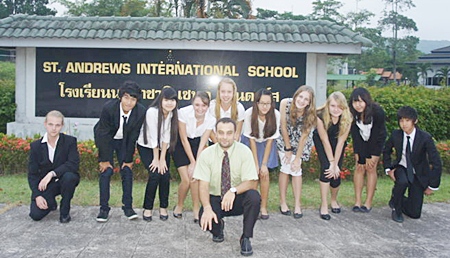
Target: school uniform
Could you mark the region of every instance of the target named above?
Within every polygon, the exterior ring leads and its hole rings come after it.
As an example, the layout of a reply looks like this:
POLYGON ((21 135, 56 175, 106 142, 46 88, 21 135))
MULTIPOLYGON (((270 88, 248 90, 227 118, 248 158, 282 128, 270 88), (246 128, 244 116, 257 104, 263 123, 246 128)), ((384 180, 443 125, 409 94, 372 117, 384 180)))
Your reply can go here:
MULTIPOLYGON (((186 130, 187 138, 191 147, 192 152, 195 159, 200 145, 201 136, 202 137, 206 130, 213 130, 215 126, 216 120, 209 112, 206 112, 204 120, 201 125, 197 126, 197 120, 195 114, 194 108, 191 104, 178 110, 178 120, 186 125, 186 130)), ((177 168, 184 166, 191 164, 185 151, 181 141, 181 135, 178 139, 177 144, 173 156, 174 163, 177 168)))
POLYGON ((280 123, 280 112, 275 109, 276 126, 276 130, 273 135, 272 135, 264 139, 264 128, 266 121, 262 121, 258 116, 258 124, 259 136, 258 138, 251 136, 252 131, 251 124, 251 119, 253 111, 253 107, 246 110, 244 115, 243 134, 241 138, 241 142, 246 145, 250 147, 250 139, 255 140, 257 151, 258 162, 259 166, 261 166, 265 151, 267 143, 269 139, 273 140, 272 144, 271 149, 267 163, 267 168, 275 168, 279 166, 277 146, 276 145, 276 139, 280 137, 280 131, 279 133, 280 123))
MULTIPOLYGON (((123 112, 120 99, 115 99, 106 102, 103 107, 100 119, 94 127, 94 135, 95 143, 98 149, 98 162, 110 162, 114 167, 113 156, 115 151, 120 168, 123 163, 132 163, 135 150, 135 146, 145 114, 145 107, 139 103, 127 114, 123 112)), ((132 185, 133 177, 132 170, 127 166, 120 170, 122 181, 122 188, 123 192, 122 197, 123 209, 132 209, 132 185)), ((99 178, 100 192, 100 209, 104 211, 109 211, 110 185, 111 176, 113 175, 113 169, 109 168, 101 173, 99 178)))
POLYGON ((353 145, 354 153, 359 155, 358 164, 366 164, 366 159, 369 159, 373 156, 380 156, 383 150, 384 143, 385 143, 387 134, 386 130, 385 119, 385 113, 383 109, 378 105, 373 105, 373 112, 372 121, 368 124, 364 124, 356 118, 354 120, 351 127, 351 133, 353 141, 353 145))
POLYGON ((383 157, 384 168, 388 171, 396 168, 394 175, 396 179, 392 192, 392 197, 390 204, 394 208, 397 215, 401 215, 402 212, 412 218, 420 218, 422 209, 424 192, 428 187, 433 190, 437 190, 440 184, 442 169, 442 162, 431 135, 426 132, 421 130, 416 127, 410 135, 406 135, 402 130, 394 130, 384 146, 383 157), (411 154, 410 155, 411 164, 413 168, 413 177, 408 178, 406 154, 407 136, 409 136, 411 154), (408 189, 408 197, 403 196, 408 189), (395 159, 391 157, 395 150, 395 159))
POLYGON ((29 216, 34 220, 40 220, 46 216, 51 211, 57 209, 56 196, 61 194, 62 198, 60 204, 60 215, 64 217, 69 215, 70 209, 70 203, 76 188, 80 180, 80 176, 78 172, 80 159, 77 147, 77 138, 60 133, 54 149, 48 144, 47 133, 40 139, 35 141, 30 144, 30 151, 28 167, 28 180, 31 191, 31 200, 29 216), (56 176, 49 182, 46 189, 41 192, 38 188, 40 182, 50 171, 54 171, 56 176), (41 195, 47 202, 48 209, 43 210, 38 207, 35 198, 41 195))
MULTIPOLYGON (((174 113, 170 112, 161 124, 161 130, 160 141, 158 144, 158 109, 154 107, 150 107, 146 113, 146 128, 144 132, 144 124, 141 128, 137 142, 137 146, 142 162, 147 170, 149 171, 149 178, 146 186, 143 209, 153 210, 154 201, 158 187, 159 185, 159 190, 160 208, 168 208, 168 200, 170 188, 170 157, 169 148, 170 140, 171 120, 174 113), (163 174, 160 174, 159 171, 150 171, 149 167, 154 158, 153 149, 161 147, 163 143, 167 143, 167 151, 165 157, 167 167, 167 171, 163 174)), ((161 155, 161 150, 159 150, 159 154, 161 155)))

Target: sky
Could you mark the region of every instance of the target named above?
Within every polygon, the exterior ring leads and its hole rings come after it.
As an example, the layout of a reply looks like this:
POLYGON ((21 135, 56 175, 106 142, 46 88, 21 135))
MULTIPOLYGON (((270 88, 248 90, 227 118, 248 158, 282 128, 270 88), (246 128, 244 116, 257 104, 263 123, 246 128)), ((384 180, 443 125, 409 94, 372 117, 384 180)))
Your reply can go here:
MULTIPOLYGON (((414 20, 419 30, 410 34, 410 35, 418 37, 422 40, 450 40, 450 25, 445 20, 449 18, 450 0, 412 0, 416 7, 410 9, 405 12, 400 13, 414 20)), ((281 13, 285 11, 296 14, 306 15, 312 13, 312 2, 315 0, 252 0, 254 13, 256 15, 256 8, 275 10, 281 13)), ((374 13, 376 17, 368 27, 375 27, 385 8, 385 1, 379 0, 337 0, 344 4, 338 11, 345 14, 349 12, 358 10, 365 9, 374 13)))

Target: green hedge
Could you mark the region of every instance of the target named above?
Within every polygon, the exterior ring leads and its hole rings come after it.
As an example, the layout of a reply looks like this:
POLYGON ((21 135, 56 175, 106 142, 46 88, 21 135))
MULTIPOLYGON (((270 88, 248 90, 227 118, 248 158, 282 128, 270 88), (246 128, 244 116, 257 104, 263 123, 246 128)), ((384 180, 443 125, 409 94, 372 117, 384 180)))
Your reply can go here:
MULTIPOLYGON (((28 145, 35 139, 24 139, 6 135, 0 133, 0 175, 7 175, 27 172, 27 165, 30 146, 28 145)), ((78 148, 80 155, 80 173, 83 179, 95 180, 98 179, 98 165, 97 158, 98 152, 94 142, 91 140, 78 143, 78 148)), ((320 164, 314 148, 313 149, 310 161, 302 163, 303 175, 306 180, 313 180, 319 178, 320 164)), ((344 154, 344 160, 341 173, 341 178, 345 180, 352 180, 352 176, 354 169, 355 162, 353 156, 353 151, 351 143, 346 148, 344 154)), ((443 141, 436 144, 443 162, 443 173, 450 173, 450 141, 443 141)), ((135 179, 140 180, 147 180, 149 174, 144 167, 136 150, 134 158, 134 165, 133 170, 135 179)), ((179 174, 171 161, 170 170, 172 180, 179 180, 179 174)), ((378 175, 384 175, 383 167, 380 160, 378 167, 378 175)), ((114 170, 117 174, 119 170, 117 166, 114 170)), ((273 173, 272 176, 275 177, 277 173, 273 173)), ((120 175, 114 178, 119 179, 120 175)))
MULTIPOLYGON (((386 123, 389 135, 393 129, 399 128, 397 118, 397 110, 402 106, 408 105, 417 109, 419 116, 418 126, 423 130, 427 131, 438 141, 446 140, 450 139, 450 88, 445 88, 436 90, 423 87, 395 86, 385 87, 369 87, 367 88, 371 94, 372 98, 382 106, 386 113, 386 123)), ((348 99, 353 89, 347 89, 342 91, 348 99)))
POLYGON ((15 112, 16 108, 15 101, 15 68, 14 63, 6 62, 0 62, 0 132, 6 133, 6 123, 14 121, 15 117, 15 112))

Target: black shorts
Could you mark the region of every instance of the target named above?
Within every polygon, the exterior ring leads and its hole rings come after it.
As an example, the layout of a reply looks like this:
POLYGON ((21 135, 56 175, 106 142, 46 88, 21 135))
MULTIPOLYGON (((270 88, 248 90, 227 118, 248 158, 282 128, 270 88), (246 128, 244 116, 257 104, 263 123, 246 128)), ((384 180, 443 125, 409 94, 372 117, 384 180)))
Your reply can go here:
MULTIPOLYGON (((184 166, 191 164, 190 163, 189 159, 185 151, 180 138, 179 136, 178 139, 176 147, 174 152, 172 156, 176 168, 184 166)), ((194 156, 194 158, 196 158, 200 143, 201 137, 197 137, 192 139, 188 138, 189 143, 191 147, 192 152, 194 156)))

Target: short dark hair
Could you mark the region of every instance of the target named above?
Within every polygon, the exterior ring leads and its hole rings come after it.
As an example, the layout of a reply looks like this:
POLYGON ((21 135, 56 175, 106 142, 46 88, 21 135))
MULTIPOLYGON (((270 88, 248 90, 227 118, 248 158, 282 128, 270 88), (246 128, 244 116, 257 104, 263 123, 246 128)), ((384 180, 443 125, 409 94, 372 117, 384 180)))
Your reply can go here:
POLYGON ((228 117, 225 117, 221 118, 217 121, 215 127, 217 132, 217 127, 219 123, 232 123, 234 127, 234 131, 236 132, 237 128, 236 122, 232 119, 228 117))
POLYGON ((141 96, 141 90, 139 86, 136 82, 130 80, 126 80, 119 89, 119 93, 118 93, 120 100, 126 92, 127 93, 131 96, 139 100, 141 96))
POLYGON ((397 118, 399 122, 401 120, 399 119, 405 118, 413 120, 415 122, 416 122, 418 118, 418 115, 417 110, 409 106, 402 106, 404 107, 400 107, 397 112, 397 118))

